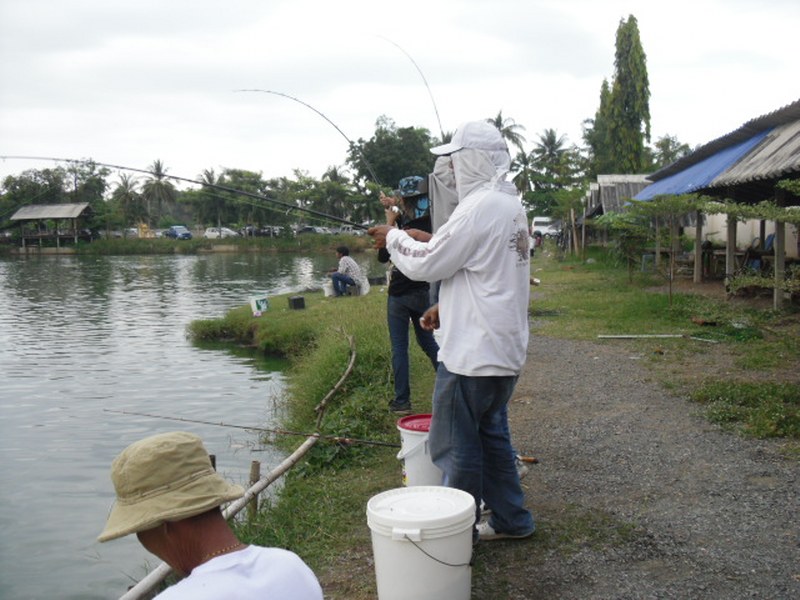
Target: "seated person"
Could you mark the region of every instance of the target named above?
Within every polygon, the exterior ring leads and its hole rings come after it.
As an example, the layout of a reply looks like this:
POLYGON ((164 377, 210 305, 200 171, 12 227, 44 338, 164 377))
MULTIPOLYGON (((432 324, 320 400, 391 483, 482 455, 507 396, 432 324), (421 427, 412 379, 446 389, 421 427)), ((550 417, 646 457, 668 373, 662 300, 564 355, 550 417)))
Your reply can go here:
POLYGON ((230 590, 236 590, 236 599, 289 598, 301 600, 323 600, 321 588, 313 572, 296 554, 286 550, 245 544, 238 539, 219 509, 222 504, 240 498, 245 492, 240 486, 230 484, 217 474, 199 437, 187 432, 173 432, 152 436, 130 445, 113 461, 111 477, 118 497, 98 541, 103 542, 135 533, 143 546, 165 562, 184 579, 157 596, 161 600, 208 600, 230 597, 230 590))
POLYGON ((349 249, 345 246, 340 246, 336 248, 336 254, 339 261, 338 269, 332 271, 330 275, 333 283, 334 295, 338 297, 346 294, 348 285, 358 285, 363 289, 367 288, 366 280, 359 265, 349 256, 349 249))

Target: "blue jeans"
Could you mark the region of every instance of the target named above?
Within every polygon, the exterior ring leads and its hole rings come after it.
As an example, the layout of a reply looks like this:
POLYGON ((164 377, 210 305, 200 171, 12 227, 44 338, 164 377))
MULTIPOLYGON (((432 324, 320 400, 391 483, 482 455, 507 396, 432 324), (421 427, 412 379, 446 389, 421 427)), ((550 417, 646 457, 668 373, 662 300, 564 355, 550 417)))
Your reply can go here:
POLYGON ((516 468, 507 419, 507 404, 513 392, 517 380, 516 376, 471 377, 453 374, 441 363, 438 368, 433 400, 433 414, 429 435, 431 459, 444 473, 444 485, 467 491, 474 497, 476 504, 476 523, 480 516, 480 503, 482 498, 492 509, 490 524, 496 531, 514 535, 528 534, 535 529, 534 518, 524 506, 524 496, 516 468))
POLYGON ((429 358, 435 370, 438 364, 437 357, 439 348, 432 332, 424 330, 420 325, 419 320, 422 314, 430 307, 428 289, 419 289, 403 295, 396 296, 388 295, 387 308, 387 317, 391 346, 395 396, 390 406, 395 409, 403 409, 410 408, 409 358, 409 318, 414 328, 417 343, 429 358))
POLYGON ((355 282, 351 276, 337 272, 331 274, 332 283, 333 281, 334 292, 336 296, 341 296, 345 294, 347 290, 347 285, 355 285, 355 282))

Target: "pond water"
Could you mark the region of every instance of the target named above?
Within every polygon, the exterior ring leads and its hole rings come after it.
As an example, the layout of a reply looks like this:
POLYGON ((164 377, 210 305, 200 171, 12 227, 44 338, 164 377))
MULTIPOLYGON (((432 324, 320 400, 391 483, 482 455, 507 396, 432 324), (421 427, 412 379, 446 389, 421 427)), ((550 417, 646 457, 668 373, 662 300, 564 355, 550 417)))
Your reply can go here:
MULTIPOLYGON (((104 257, 68 256, 0 258, 0 532, 0 598, 116 598, 158 562, 131 536, 103 544, 95 542, 115 497, 109 475, 111 461, 127 445, 150 434, 179 429, 200 434, 224 477, 246 485, 251 460, 261 460, 264 474, 284 458, 274 449, 259 447, 257 435, 251 431, 122 414, 110 411, 127 411, 206 421, 269 427, 283 408, 284 385, 280 361, 269 361, 243 349, 198 347, 186 338, 186 325, 195 319, 221 317, 228 309, 248 303, 252 295, 296 292, 323 284, 325 270, 335 265, 335 256, 298 256, 249 253, 188 256, 104 257)), ((355 258, 367 266, 371 258, 355 258)))

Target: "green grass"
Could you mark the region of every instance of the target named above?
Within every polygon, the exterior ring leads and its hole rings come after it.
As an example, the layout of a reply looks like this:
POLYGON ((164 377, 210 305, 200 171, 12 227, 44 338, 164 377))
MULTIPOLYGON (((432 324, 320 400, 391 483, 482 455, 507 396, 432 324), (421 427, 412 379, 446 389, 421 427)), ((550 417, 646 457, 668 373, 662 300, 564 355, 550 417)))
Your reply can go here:
POLYGON ((727 428, 736 430, 749 437, 763 438, 782 437, 800 441, 800 385, 788 383, 762 382, 725 382, 717 381, 707 383, 695 390, 691 395, 692 400, 704 405, 704 412, 708 419, 727 428))
MULTIPOLYGON (((778 380, 800 361, 796 318, 792 312, 757 311, 697 295, 675 294, 672 299, 651 289, 664 282, 638 273, 630 283, 627 271, 596 250, 588 263, 536 256, 531 272, 543 282, 533 290, 531 309, 534 335, 593 340, 600 334, 678 333, 713 340, 715 345, 682 338, 657 341, 657 347, 667 349, 653 361, 674 369, 668 384, 677 391, 686 388, 681 376, 703 352, 724 352, 731 355, 739 380, 746 381, 748 373, 778 380)), ((219 340, 254 346, 262 353, 288 358, 289 397, 285 427, 305 431, 314 429, 317 416, 314 409, 343 373, 349 359, 348 335, 353 338, 357 355, 354 370, 338 394, 331 400, 320 429, 321 433, 399 443, 396 420, 386 408, 392 394, 390 346, 386 324, 386 296, 376 288, 366 297, 324 298, 321 293, 305 294, 305 310, 289 310, 287 296, 271 298, 270 310, 255 319, 247 306, 231 310, 224 318, 194 322, 189 330, 198 344, 219 340)), ((238 523, 243 538, 254 543, 290 547, 330 582, 341 570, 362 569, 329 594, 333 598, 374 598, 374 576, 363 556, 371 554, 365 514, 367 500, 376 493, 401 484, 401 467, 394 448, 355 444, 344 446, 321 440, 300 465, 287 474, 280 495, 266 503, 254 521, 238 523)), ((695 400, 708 403, 710 418, 754 436, 797 438, 798 396, 763 388, 751 395, 743 383, 725 384, 708 374, 695 400)), ((541 521, 537 535, 548 550, 569 553, 586 546, 622 544, 636 533, 633 526, 593 511, 574 509, 541 521)), ((413 401, 417 412, 429 412, 435 373, 415 342, 410 343, 413 401)), ((278 437, 273 441, 288 451, 299 445, 298 438, 278 437)), ((495 574, 476 569, 475 585, 485 585, 495 574)), ((631 343, 652 351, 656 343, 645 340, 631 343)))
MULTIPOLYGON (((701 338, 722 344, 733 351, 737 367, 746 370, 780 369, 793 362, 800 363, 800 338, 797 327, 781 330, 787 315, 797 314, 796 308, 783 312, 745 307, 741 305, 698 295, 673 293, 671 302, 668 293, 653 292, 653 287, 665 285, 663 280, 653 276, 637 273, 630 283, 626 269, 620 267, 599 250, 590 251, 591 262, 534 259, 534 275, 542 280, 542 285, 534 289, 531 314, 537 325, 536 332, 547 336, 577 339, 596 339, 598 335, 645 335, 674 334, 701 338)), ((696 345, 687 352, 708 351, 709 347, 696 345)), ((662 341, 658 343, 675 346, 674 342, 662 341)), ((682 339, 678 344, 686 347, 682 339)))

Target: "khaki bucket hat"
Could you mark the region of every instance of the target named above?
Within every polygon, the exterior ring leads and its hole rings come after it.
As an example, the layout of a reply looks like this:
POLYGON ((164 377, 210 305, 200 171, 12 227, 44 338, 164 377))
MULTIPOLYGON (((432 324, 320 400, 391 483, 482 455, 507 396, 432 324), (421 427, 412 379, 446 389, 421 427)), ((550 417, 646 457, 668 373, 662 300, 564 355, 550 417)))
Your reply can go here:
POLYGON ((200 438, 188 432, 170 432, 149 437, 131 444, 113 461, 111 476, 116 492, 117 498, 98 541, 103 542, 156 527, 166 521, 175 521, 198 515, 222 504, 242 497, 245 491, 241 486, 229 484, 214 469, 200 438))

